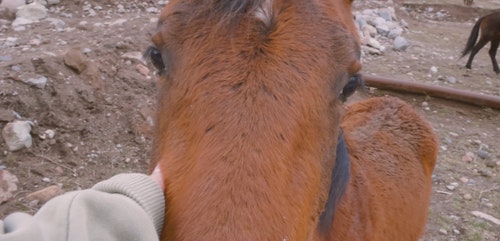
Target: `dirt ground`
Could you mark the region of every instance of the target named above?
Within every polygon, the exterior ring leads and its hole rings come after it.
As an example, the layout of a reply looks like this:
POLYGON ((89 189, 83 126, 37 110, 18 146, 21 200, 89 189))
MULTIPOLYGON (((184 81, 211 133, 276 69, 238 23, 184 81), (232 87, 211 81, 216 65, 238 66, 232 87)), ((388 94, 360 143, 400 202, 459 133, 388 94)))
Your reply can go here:
MULTIPOLYGON (((138 69, 142 63, 133 57, 148 48, 151 33, 155 30, 157 14, 154 7, 159 8, 158 1, 79 1, 62 2, 51 9, 49 16, 64 21, 65 27, 59 32, 48 20, 33 24, 23 31, 15 31, 10 28, 0 28, 0 56, 12 56, 10 61, 0 61, 0 129, 12 118, 6 114, 13 110, 23 119, 33 121, 33 147, 11 153, 4 142, 0 140, 0 170, 7 170, 19 178, 18 189, 10 200, 0 204, 0 218, 15 210, 35 212, 42 204, 27 198, 29 194, 55 184, 65 191, 88 188, 99 181, 121 172, 145 172, 151 144, 151 128, 155 102, 155 75, 151 72, 143 74, 138 69), (72 46, 84 49, 87 67, 80 75, 63 64, 63 56, 72 46), (48 77, 48 84, 42 89, 22 83, 26 73, 48 77), (44 137, 45 130, 55 130, 55 138, 44 137), (88 5, 97 12, 96 16, 89 16, 88 5), (17 38, 14 44, 7 44, 9 38, 17 38)), ((433 178, 433 191, 428 223, 422 241, 467 240, 500 240, 500 226, 472 215, 471 211, 480 211, 500 219, 500 110, 463 104, 428 96, 405 94, 370 88, 369 92, 356 94, 350 101, 381 95, 397 96, 409 102, 432 123, 440 139, 440 154, 433 178), (472 157, 467 161, 467 152, 472 157)), ((389 48, 380 56, 363 55, 363 73, 444 86, 486 94, 500 96, 500 76, 493 72, 486 48, 480 51, 469 70, 464 68, 466 58, 459 58, 475 19, 500 7, 498 0, 478 0, 470 7, 463 6, 463 0, 391 1, 355 0, 355 10, 393 6, 399 19, 404 19, 409 25, 403 36, 409 40, 410 46, 405 52, 395 52, 389 48), (433 66, 437 69, 437 73, 430 73, 433 66)))

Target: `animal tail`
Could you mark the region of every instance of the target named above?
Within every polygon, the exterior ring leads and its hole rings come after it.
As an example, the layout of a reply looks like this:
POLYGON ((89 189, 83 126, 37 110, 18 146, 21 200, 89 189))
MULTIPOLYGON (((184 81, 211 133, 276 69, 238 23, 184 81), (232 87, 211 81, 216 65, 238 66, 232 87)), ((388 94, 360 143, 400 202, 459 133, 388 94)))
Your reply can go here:
POLYGON ((471 31, 469 38, 463 51, 462 52, 462 56, 459 58, 461 58, 470 53, 474 45, 475 44, 479 34, 480 25, 483 19, 483 17, 479 18, 481 19, 478 19, 473 28, 471 31))

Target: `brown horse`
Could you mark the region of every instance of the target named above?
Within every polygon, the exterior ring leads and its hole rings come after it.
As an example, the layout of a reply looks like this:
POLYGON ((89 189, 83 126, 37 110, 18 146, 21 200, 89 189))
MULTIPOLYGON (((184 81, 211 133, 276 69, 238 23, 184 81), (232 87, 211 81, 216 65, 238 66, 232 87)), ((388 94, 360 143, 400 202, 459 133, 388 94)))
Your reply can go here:
POLYGON ((351 13, 351 0, 171 0, 161 12, 157 33, 152 37, 154 45, 147 52, 160 74, 155 138, 151 167, 159 165, 165 178, 167 208, 161 240, 218 240, 277 240, 281 241, 330 240, 417 240, 424 226, 431 185, 430 177, 436 158, 436 138, 429 125, 405 104, 398 100, 389 98, 375 99, 351 106, 346 112, 342 100, 352 93, 352 84, 360 83, 357 73, 360 69, 360 48, 351 13))
POLYGON ((500 43, 500 12, 495 12, 490 14, 489 14, 482 17, 477 20, 471 32, 467 42, 465 48, 462 52, 461 58, 470 53, 469 59, 466 64, 466 68, 470 69, 474 57, 478 52, 482 48, 489 42, 491 42, 489 53, 492 63, 494 71, 498 74, 500 74, 500 70, 497 62, 495 57, 500 43), (476 43, 477 38, 478 40, 479 32, 482 32, 478 42, 476 43))

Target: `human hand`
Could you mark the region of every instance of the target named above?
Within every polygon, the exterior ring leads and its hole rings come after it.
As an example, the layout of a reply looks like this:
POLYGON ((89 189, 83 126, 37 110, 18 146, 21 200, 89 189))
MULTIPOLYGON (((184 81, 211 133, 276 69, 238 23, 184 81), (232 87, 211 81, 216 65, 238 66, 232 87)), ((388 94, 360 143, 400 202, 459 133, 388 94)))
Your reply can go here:
POLYGON ((157 165, 152 172, 150 176, 154 181, 158 183, 162 190, 165 191, 163 176, 161 170, 159 166, 157 165))

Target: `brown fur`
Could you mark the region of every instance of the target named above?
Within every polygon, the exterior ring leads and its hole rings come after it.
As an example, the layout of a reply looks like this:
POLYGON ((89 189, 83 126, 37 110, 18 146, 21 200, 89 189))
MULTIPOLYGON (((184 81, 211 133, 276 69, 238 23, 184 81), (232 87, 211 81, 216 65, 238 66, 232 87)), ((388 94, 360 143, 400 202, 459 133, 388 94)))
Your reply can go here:
POLYGON ((331 234, 332 240, 394 240, 403 241, 417 240, 421 234, 425 225, 431 189, 431 176, 437 157, 437 139, 431 126, 424 120, 407 104, 396 98, 383 97, 365 100, 351 105, 342 120, 342 124, 351 160, 351 177, 350 182, 338 209, 331 234))
MULTIPOLYGON (((350 0, 313 1, 305 0, 274 0, 271 11, 262 11, 273 16, 262 15, 255 17, 254 11, 261 6, 261 1, 187 0, 171 0, 161 12, 157 34, 153 38, 154 45, 162 53, 165 70, 159 81, 159 101, 156 122, 156 133, 151 166, 159 165, 165 177, 167 208, 162 240, 238 240, 288 240, 319 240, 316 227, 327 198, 343 107, 338 95, 351 76, 359 71, 359 41, 352 20, 350 0)), ((429 181, 421 176, 421 169, 414 169, 414 175, 424 182, 412 187, 425 189, 422 195, 424 203, 413 204, 423 213, 428 200, 429 181)), ((364 201, 364 193, 356 193, 350 185, 345 200, 364 201)), ((353 176, 365 169, 353 160, 353 176)), ((403 138, 396 136, 396 142, 401 142, 403 138)), ((395 224, 381 222, 380 226, 395 224)), ((338 211, 350 211, 344 207, 338 211)), ((336 218, 334 225, 341 224, 336 218)), ((389 203, 384 208, 395 206, 389 203)), ((333 237, 340 235, 334 232, 333 237)))
POLYGON ((494 72, 500 75, 500 69, 496 60, 496 56, 497 50, 500 44, 500 11, 497 11, 479 18, 472 29, 464 50, 463 49, 461 58, 470 53, 469 59, 466 64, 466 68, 471 69, 471 65, 473 60, 475 56, 479 51, 482 48, 489 42, 491 43, 490 50, 488 51, 492 64, 494 72))

